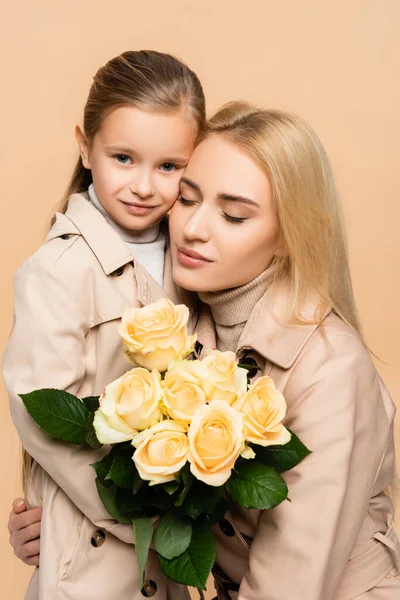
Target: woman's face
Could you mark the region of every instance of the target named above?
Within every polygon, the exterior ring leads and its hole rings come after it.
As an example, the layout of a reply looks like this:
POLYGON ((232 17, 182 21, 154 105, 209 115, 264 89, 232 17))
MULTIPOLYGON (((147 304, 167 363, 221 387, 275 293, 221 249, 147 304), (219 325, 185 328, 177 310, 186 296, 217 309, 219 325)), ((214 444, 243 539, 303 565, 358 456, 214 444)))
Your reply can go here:
POLYGON ((173 263, 173 276, 176 283, 186 289, 200 292, 225 290, 248 283, 268 267, 277 251, 279 234, 278 223, 273 204, 272 191, 268 178, 258 163, 236 144, 219 134, 213 134, 200 143, 190 159, 180 184, 180 195, 171 212, 170 223, 171 244, 173 263))

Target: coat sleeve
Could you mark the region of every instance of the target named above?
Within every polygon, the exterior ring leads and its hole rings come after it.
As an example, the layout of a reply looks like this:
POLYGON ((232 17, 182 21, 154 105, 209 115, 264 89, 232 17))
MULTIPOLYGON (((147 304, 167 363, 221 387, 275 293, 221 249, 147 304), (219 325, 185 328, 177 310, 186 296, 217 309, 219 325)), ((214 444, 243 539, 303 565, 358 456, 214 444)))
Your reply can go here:
POLYGON ((367 512, 375 479, 387 444, 389 425, 381 394, 380 381, 368 353, 353 334, 335 333, 327 343, 320 337, 310 348, 306 349, 292 370, 284 392, 289 406, 287 424, 311 450, 312 454, 284 476, 288 484, 290 502, 286 501, 274 509, 262 512, 256 536, 250 550, 249 567, 241 583, 238 600, 306 600, 333 600, 367 512))
POLYGON ((57 441, 41 431, 28 414, 18 394, 26 393, 36 389, 54 387, 76 394, 85 376, 85 336, 88 330, 85 303, 77 300, 83 298, 82 289, 77 289, 82 284, 73 273, 61 272, 59 265, 44 265, 34 256, 24 263, 14 277, 14 320, 12 332, 3 359, 3 374, 10 401, 11 416, 25 449, 53 479, 85 516, 97 527, 106 529, 127 543, 133 543, 133 532, 130 526, 117 523, 112 519, 102 503, 95 485, 95 472, 89 465, 103 457, 104 450, 85 449, 57 441))

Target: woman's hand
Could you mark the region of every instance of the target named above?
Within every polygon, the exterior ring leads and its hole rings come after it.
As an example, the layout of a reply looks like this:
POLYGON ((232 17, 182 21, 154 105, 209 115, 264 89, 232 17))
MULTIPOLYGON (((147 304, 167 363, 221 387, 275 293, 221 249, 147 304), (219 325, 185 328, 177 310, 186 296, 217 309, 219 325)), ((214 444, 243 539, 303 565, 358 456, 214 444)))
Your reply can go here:
POLYGON ((28 509, 24 499, 19 498, 13 501, 13 509, 10 514, 8 523, 8 527, 10 534, 10 543, 14 550, 14 554, 26 564, 32 566, 39 566, 40 548, 40 536, 42 508, 28 509))

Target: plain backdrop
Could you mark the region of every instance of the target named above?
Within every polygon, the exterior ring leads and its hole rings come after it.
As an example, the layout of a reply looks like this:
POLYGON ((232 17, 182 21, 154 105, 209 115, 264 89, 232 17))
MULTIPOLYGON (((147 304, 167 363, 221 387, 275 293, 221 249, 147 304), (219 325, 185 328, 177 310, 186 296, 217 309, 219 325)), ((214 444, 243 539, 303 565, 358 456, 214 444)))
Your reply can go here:
MULTIPOLYGON (((0 11, 0 93, 1 275, 0 348, 4 349, 12 324, 12 276, 21 261, 36 250, 45 234, 48 221, 65 188, 76 157, 74 125, 79 121, 93 74, 108 59, 128 49, 150 48, 175 54, 196 70, 204 85, 210 114, 225 101, 242 98, 270 107, 288 108, 306 118, 318 132, 331 158, 345 209, 355 292, 369 346, 380 360, 375 361, 395 400, 400 403, 400 290, 398 261, 400 257, 399 145, 400 133, 400 0, 256 0, 173 0, 65 1, 3 2, 0 11)), ((7 521, 12 499, 20 492, 20 444, 9 417, 8 401, 2 386, 0 432, 1 483, 0 516, 1 597, 8 600, 21 600, 32 570, 15 559, 8 543, 7 521)))

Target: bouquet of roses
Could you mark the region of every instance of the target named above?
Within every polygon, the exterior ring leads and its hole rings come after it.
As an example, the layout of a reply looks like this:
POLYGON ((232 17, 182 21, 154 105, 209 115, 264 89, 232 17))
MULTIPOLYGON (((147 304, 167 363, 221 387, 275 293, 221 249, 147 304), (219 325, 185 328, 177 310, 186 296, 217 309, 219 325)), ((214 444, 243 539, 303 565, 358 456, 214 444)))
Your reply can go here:
POLYGON ((143 580, 149 549, 152 541, 166 576, 180 583, 204 589, 215 559, 216 545, 211 529, 227 512, 227 498, 248 509, 271 509, 287 498, 288 489, 280 473, 294 467, 310 452, 282 423, 286 412, 285 398, 275 387, 271 378, 262 376, 249 386, 248 373, 253 365, 238 365, 233 352, 206 351, 203 360, 186 358, 193 353, 196 337, 187 332, 189 312, 186 306, 163 299, 143 308, 133 308, 124 313, 119 329, 126 357, 135 367, 105 387, 100 397, 78 398, 64 391, 52 389, 37 390, 21 396, 28 412, 43 430, 57 439, 74 444, 84 444, 94 448, 109 444, 107 454, 95 465, 97 490, 107 510, 116 521, 133 525, 138 565, 143 580))

